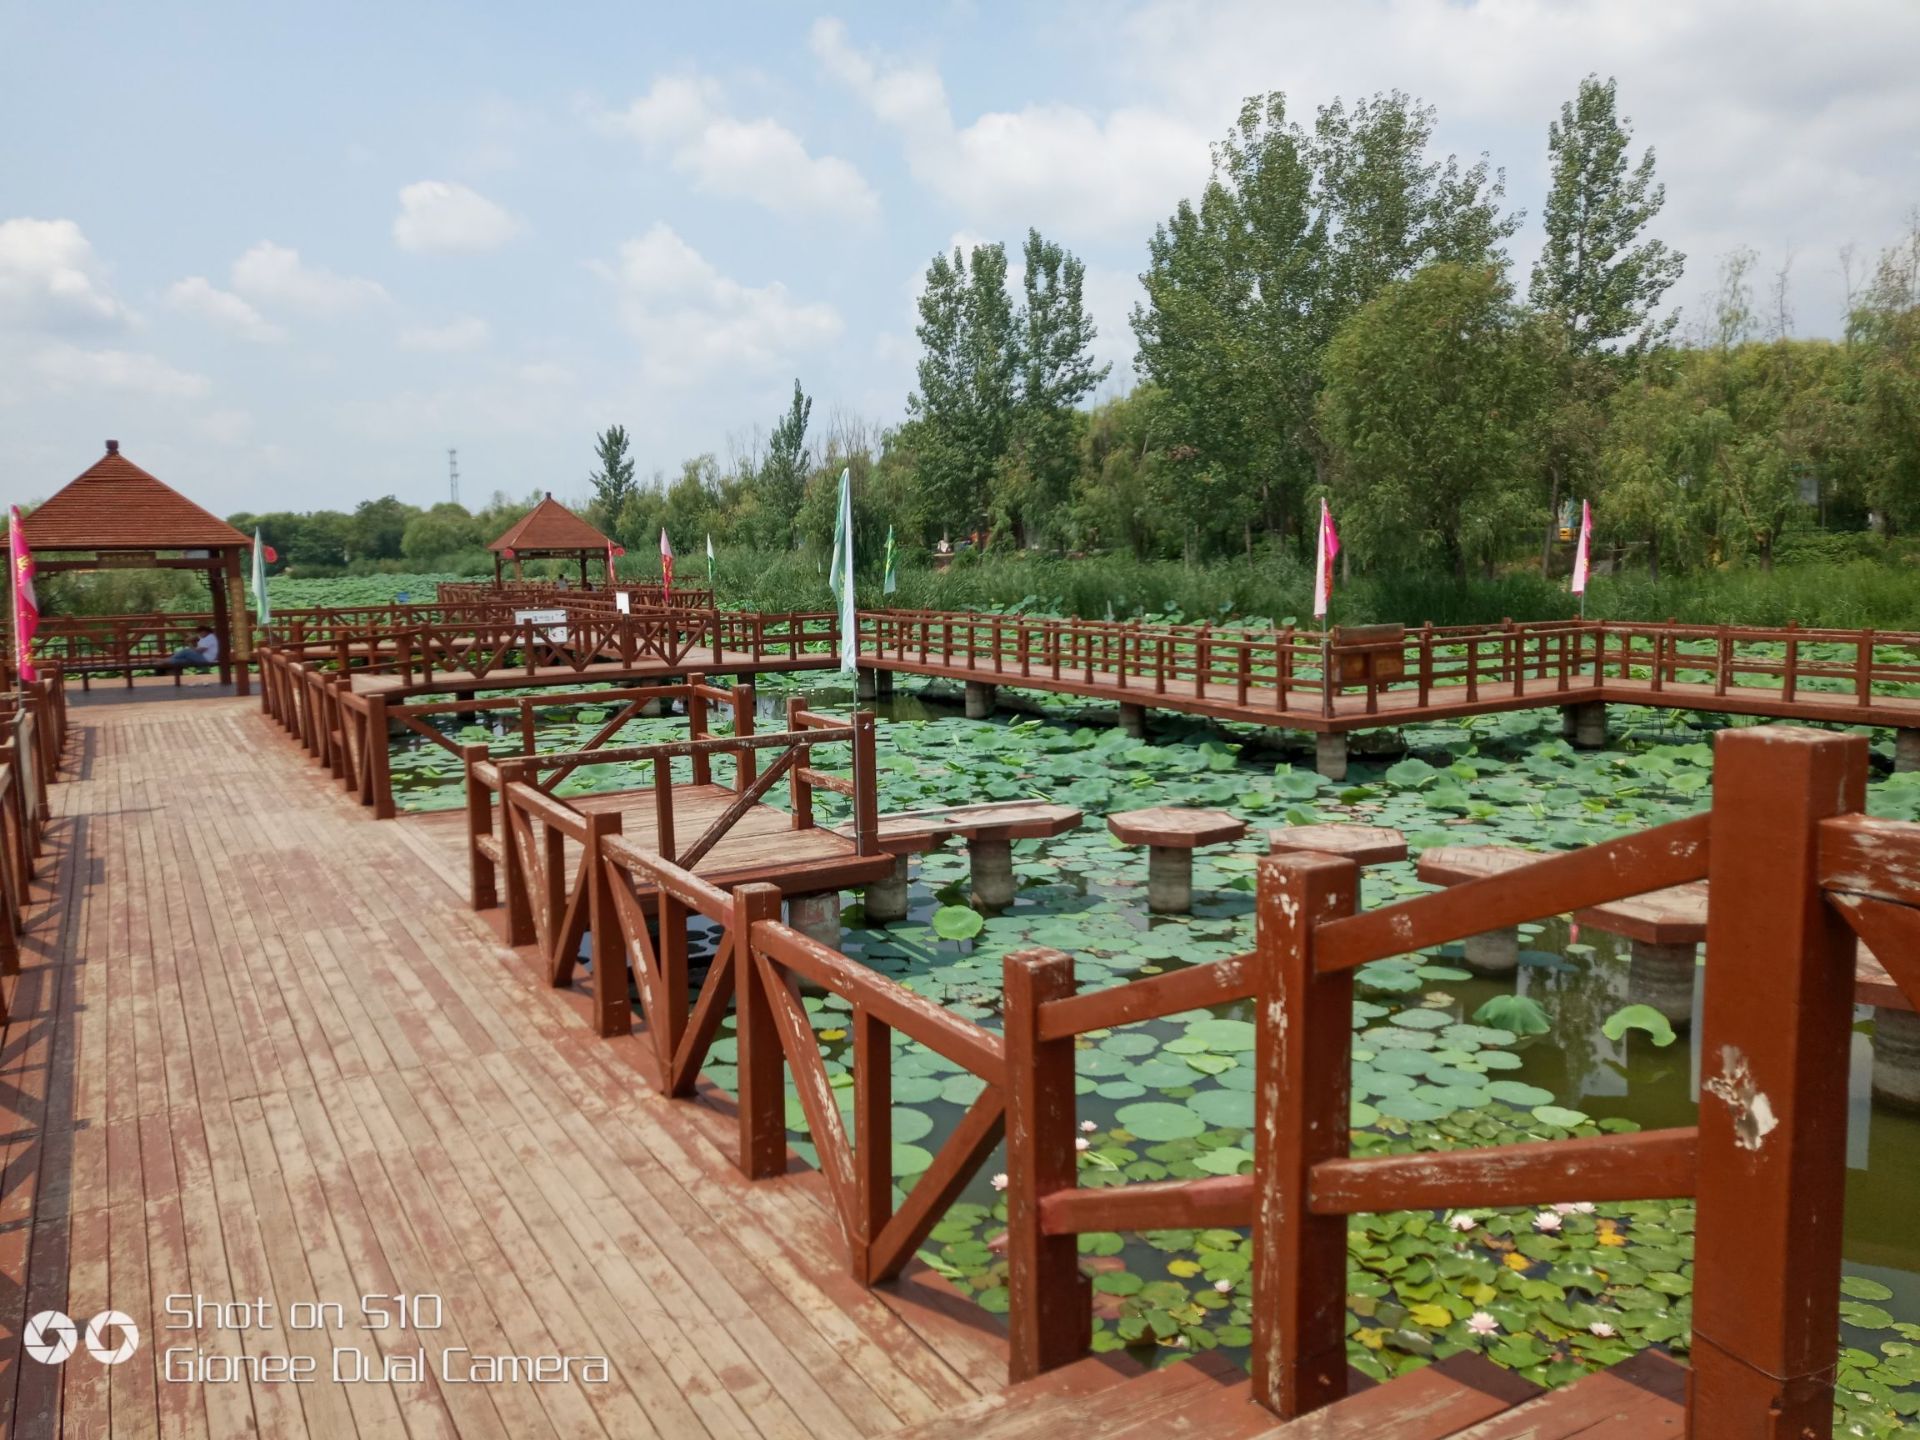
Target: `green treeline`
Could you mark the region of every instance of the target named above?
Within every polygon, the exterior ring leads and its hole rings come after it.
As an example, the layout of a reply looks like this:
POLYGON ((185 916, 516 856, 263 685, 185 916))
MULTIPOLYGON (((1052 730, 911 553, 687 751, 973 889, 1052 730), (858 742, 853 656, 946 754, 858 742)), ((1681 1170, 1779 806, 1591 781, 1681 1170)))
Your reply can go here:
MULTIPOLYGON (((1564 574, 1569 514, 1593 503, 1599 570, 1651 580, 1772 564, 1795 554, 1835 561, 1905 553, 1900 537, 1920 530, 1920 227, 1852 281, 1841 339, 1794 340, 1784 274, 1759 298, 1751 251, 1724 257, 1708 312, 1683 324, 1666 303, 1685 262, 1656 236, 1663 199, 1651 149, 1636 152, 1612 81, 1590 77, 1546 129, 1551 178, 1541 256, 1522 286, 1504 251, 1525 217, 1506 208, 1502 171, 1433 151, 1434 110, 1396 92, 1295 117, 1279 93, 1252 98, 1214 152, 1213 178, 1148 237, 1133 389, 1101 403, 1082 261, 1032 230, 1017 251, 989 243, 932 258, 919 302, 920 359, 904 422, 882 432, 842 421, 821 432, 801 384, 763 442, 724 466, 710 453, 642 483, 621 426, 600 435, 588 485, 551 485, 630 550, 634 574, 647 573, 661 526, 685 557, 705 544, 760 556, 748 573, 808 573, 832 531, 835 479, 851 468, 863 565, 874 563, 890 525, 912 571, 946 541, 964 566, 1085 555, 1292 573, 1307 545, 1306 517, 1328 496, 1344 533, 1347 583, 1483 585, 1497 576, 1564 574)), ((386 497, 345 512, 245 514, 298 572, 491 569, 482 546, 529 504, 499 496, 478 516, 444 503, 423 511, 386 497)))

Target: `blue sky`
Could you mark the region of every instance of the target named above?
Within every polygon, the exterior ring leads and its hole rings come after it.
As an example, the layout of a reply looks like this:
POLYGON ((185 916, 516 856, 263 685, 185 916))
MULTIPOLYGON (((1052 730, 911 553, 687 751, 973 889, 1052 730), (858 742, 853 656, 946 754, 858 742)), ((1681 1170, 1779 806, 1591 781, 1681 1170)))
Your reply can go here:
POLYGON ((542 489, 583 494, 595 430, 614 420, 629 426, 643 475, 697 453, 751 450, 799 378, 814 397, 816 430, 895 424, 912 381, 912 299, 929 256, 958 239, 1018 240, 1031 223, 1085 257, 1112 390, 1131 381, 1127 319, 1151 226, 1205 181, 1209 150, 1248 93, 1281 88, 1303 119, 1326 100, 1400 87, 1437 105, 1444 148, 1491 155, 1528 219, 1512 247, 1520 283, 1537 247, 1547 122, 1588 70, 1612 74, 1670 193, 1660 233, 1690 258, 1677 299, 1697 308, 1721 255, 1740 243, 1758 249, 1763 281, 1789 260, 1794 333, 1833 334, 1844 299, 1842 246, 1856 245, 1855 272, 1898 236, 1920 196, 1920 8, 1906 1, 1384 0, 1336 6, 1233 0, 1120 4, 778 5, 24 5, 0 3, 0 475, 10 502, 49 494, 118 437, 131 457, 216 510, 342 507, 388 491, 420 504, 446 496, 446 448, 459 447, 463 499, 542 489))

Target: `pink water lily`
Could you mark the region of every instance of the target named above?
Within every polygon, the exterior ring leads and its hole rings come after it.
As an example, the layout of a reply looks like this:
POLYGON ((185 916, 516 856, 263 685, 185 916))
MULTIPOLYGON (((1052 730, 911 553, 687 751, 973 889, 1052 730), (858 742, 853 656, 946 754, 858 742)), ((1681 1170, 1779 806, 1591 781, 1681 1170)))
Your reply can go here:
POLYGON ((1466 1328, 1471 1334, 1482 1337, 1491 1336, 1499 1331, 1499 1323, 1489 1312, 1477 1311, 1466 1321, 1466 1328))
POLYGON ((1090 1120, 1081 1121, 1079 1127, 1082 1132, 1088 1134, 1096 1133, 1097 1128, 1096 1123, 1090 1120))
POLYGON ((1231 1294, 1235 1288, 1233 1280, 1222 1278, 1214 1282, 1214 1289, 1221 1294, 1231 1294))
POLYGON ((1090 1141, 1084 1137, 1080 1137, 1075 1139, 1075 1146, 1077 1151, 1084 1152, 1090 1149, 1090 1141))
POLYGON ((1009 1178, 1005 1172, 994 1174, 990 1182, 994 1190, 1003 1192, 1008 1188, 1009 1178))

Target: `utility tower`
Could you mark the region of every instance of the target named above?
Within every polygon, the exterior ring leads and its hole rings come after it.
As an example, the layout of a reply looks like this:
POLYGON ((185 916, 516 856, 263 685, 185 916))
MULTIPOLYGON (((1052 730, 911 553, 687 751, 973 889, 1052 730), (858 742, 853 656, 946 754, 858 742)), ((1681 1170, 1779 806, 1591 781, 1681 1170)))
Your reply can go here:
POLYGON ((460 500, 459 489, 459 474, 457 460, 457 449, 450 447, 447 452, 449 461, 449 473, 450 499, 452 503, 458 504, 460 500))

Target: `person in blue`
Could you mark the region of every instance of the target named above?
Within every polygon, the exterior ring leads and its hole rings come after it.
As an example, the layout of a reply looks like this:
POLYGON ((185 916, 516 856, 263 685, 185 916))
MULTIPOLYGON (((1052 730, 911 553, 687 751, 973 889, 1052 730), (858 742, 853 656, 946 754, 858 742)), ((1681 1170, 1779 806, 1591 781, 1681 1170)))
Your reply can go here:
POLYGON ((210 669, 219 663, 220 647, 218 637, 211 626, 199 626, 198 638, 191 646, 183 647, 174 652, 163 667, 178 670, 187 668, 210 669))

